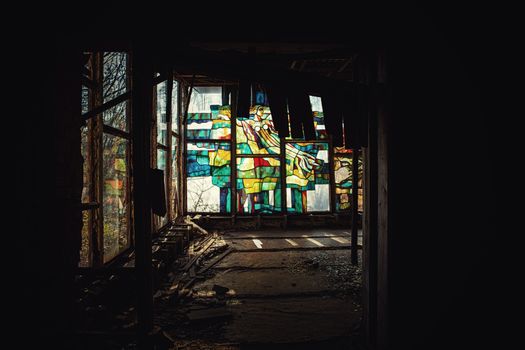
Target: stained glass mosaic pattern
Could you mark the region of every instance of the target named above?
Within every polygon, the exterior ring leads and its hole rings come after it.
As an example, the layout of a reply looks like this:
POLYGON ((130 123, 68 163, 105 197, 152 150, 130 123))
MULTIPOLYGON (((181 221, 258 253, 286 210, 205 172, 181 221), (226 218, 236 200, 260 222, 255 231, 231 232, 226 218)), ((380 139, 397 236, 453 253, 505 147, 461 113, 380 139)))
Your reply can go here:
POLYGON ((352 154, 352 150, 350 149, 348 149, 344 147, 334 147, 334 153, 343 153, 352 154))
POLYGON ((280 159, 273 157, 243 157, 236 160, 237 170, 237 204, 238 212, 248 214, 269 214, 281 211, 280 159))
MULTIPOLYGON (((336 195, 335 202, 337 211, 342 211, 351 209, 351 197, 353 192, 352 175, 353 162, 352 155, 352 150, 345 150, 347 154, 336 154, 334 157, 334 169, 335 191, 336 195)), ((363 192, 362 188, 363 174, 363 165, 361 156, 360 155, 358 165, 358 182, 357 186, 358 192, 358 211, 363 211, 363 192)))
POLYGON ((286 171, 287 209, 289 213, 301 213, 317 211, 330 211, 330 177, 329 164, 328 143, 311 143, 304 142, 300 143, 286 143, 286 171))
POLYGON ((237 154, 242 155, 269 154, 280 154, 280 140, 277 132, 274 126, 271 114, 269 107, 260 105, 255 105, 250 108, 250 115, 247 117, 238 116, 236 120, 237 154))
POLYGON ((227 213, 231 212, 231 183, 230 179, 231 171, 231 152, 229 143, 212 142, 188 142, 187 147, 187 212, 204 212, 227 213))
POLYGON ((335 202, 337 211, 348 210, 351 206, 352 182, 352 157, 351 152, 349 156, 343 155, 336 155, 334 158, 334 174, 336 199, 335 202))
POLYGON ((325 127, 324 116, 323 112, 315 111, 313 113, 314 126, 316 134, 316 138, 319 140, 326 139, 328 139, 328 135, 326 130, 325 127))
POLYGON ((315 96, 309 96, 310 101, 313 114, 314 126, 316 133, 316 137, 319 141, 319 139, 327 139, 328 137, 325 126, 323 110, 321 97, 315 96))
POLYGON ((211 105, 209 111, 211 112, 203 113, 205 112, 197 113, 188 113, 187 124, 187 138, 193 140, 205 139, 222 140, 231 139, 231 111, 229 106, 211 105))

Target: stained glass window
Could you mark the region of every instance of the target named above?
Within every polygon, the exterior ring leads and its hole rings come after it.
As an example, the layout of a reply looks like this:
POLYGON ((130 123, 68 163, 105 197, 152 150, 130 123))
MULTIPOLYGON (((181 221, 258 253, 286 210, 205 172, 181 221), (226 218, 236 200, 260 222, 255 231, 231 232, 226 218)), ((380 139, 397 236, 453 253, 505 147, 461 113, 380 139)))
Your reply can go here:
POLYGON ((236 120, 236 132, 237 144, 236 151, 238 155, 273 154, 280 154, 280 140, 277 132, 275 129, 269 107, 258 105, 250 107, 250 115, 247 117, 238 116, 236 120))
MULTIPOLYGON (((351 197, 353 192, 352 175, 353 163, 352 154, 352 150, 345 150, 345 154, 336 154, 334 157, 334 171, 335 189, 336 197, 335 201, 336 205, 336 210, 339 211, 349 210, 351 207, 351 197)), ((363 202, 362 191, 363 167, 361 159, 359 159, 358 168, 358 210, 362 211, 363 202)))
POLYGON ((350 153, 350 156, 346 156, 340 155, 334 157, 334 177, 335 182, 336 190, 335 188, 336 198, 335 202, 336 204, 336 210, 339 211, 346 210, 350 209, 351 205, 352 181, 352 157, 350 153))
POLYGON ((343 146, 341 147, 334 147, 334 153, 339 153, 352 154, 352 150, 351 149, 347 149, 343 146))
POLYGON ((231 212, 231 183, 230 179, 231 171, 231 150, 230 143, 222 142, 188 142, 187 147, 187 212, 206 212, 227 213, 231 212))
POLYGON ((324 116, 323 112, 322 103, 321 97, 315 96, 309 96, 312 109, 313 113, 314 126, 316 133, 316 139, 328 139, 328 135, 325 128, 324 116))
POLYGON ((196 140, 200 139, 201 140, 226 140, 231 138, 231 113, 230 106, 210 105, 208 111, 209 112, 188 113, 187 122, 187 132, 186 134, 188 139, 196 140))
POLYGON ((290 142, 286 144, 286 170, 287 210, 291 213, 301 213, 317 211, 330 211, 330 181, 329 166, 328 143, 309 143, 305 142, 295 143, 290 142))
POLYGON ((256 90, 253 98, 257 104, 250 107, 249 114, 235 116, 235 144, 231 143, 232 138, 231 121, 232 117, 230 106, 221 106, 222 96, 220 88, 206 88, 198 87, 192 93, 187 121, 187 212, 200 212, 230 213, 232 203, 240 214, 265 214, 280 213, 285 209, 290 213, 327 212, 331 210, 345 210, 349 208, 351 191, 351 153, 344 149, 336 149, 338 166, 335 172, 331 173, 328 136, 326 132, 321 97, 310 96, 317 141, 309 140, 301 141, 280 139, 273 123, 272 116, 265 93, 256 90), (331 176, 336 177, 336 207, 331 209, 331 176), (231 172, 231 147, 235 147, 235 173, 231 172), (234 203, 231 202, 231 180, 236 187, 237 194, 234 203), (285 149, 284 159, 281 159, 281 151, 285 149))
POLYGON ((236 159, 237 171, 237 204, 238 212, 250 214, 258 213, 263 214, 269 214, 281 211, 281 195, 280 172, 280 159, 275 157, 242 157, 236 159))

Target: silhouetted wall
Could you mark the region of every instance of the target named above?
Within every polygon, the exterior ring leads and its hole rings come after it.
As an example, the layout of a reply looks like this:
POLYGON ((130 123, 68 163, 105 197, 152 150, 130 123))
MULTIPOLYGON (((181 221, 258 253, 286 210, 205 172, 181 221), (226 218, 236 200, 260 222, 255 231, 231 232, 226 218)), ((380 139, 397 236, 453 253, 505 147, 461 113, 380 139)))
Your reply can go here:
POLYGON ((487 232, 491 215, 488 210, 491 205, 491 177, 484 115, 481 96, 482 52, 475 50, 481 39, 473 28, 463 28, 474 23, 465 23, 465 18, 430 12, 425 16, 404 16, 400 21, 406 21, 389 34, 389 80, 392 90, 389 154, 390 160, 389 206, 390 242, 389 276, 389 336, 393 348, 414 349, 472 348, 476 345, 486 345, 490 334, 486 317, 490 312, 487 287, 479 283, 488 259, 487 232))

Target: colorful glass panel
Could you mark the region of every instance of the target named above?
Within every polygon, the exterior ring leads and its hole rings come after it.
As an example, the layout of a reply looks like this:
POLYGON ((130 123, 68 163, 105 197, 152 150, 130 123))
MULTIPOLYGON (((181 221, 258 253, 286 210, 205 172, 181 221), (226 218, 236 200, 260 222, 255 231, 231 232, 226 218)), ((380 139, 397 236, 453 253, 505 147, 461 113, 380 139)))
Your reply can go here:
POLYGON ((280 140, 277 132, 274 126, 271 114, 269 107, 260 105, 255 105, 250 108, 250 115, 246 117, 239 116, 236 120, 236 132, 237 143, 236 150, 237 154, 242 155, 267 154, 280 154, 280 140))
POLYGON ((317 211, 330 211, 330 177, 329 164, 328 143, 286 143, 286 171, 287 209, 289 213, 301 213, 317 211))
POLYGON ((231 212, 231 182, 230 178, 231 172, 231 151, 229 143, 210 142, 188 142, 187 147, 187 212, 204 212, 227 213, 231 212))
POLYGON ((335 202, 337 211, 349 210, 351 206, 352 182, 352 158, 351 151, 349 156, 343 155, 336 155, 334 158, 334 169, 335 191, 336 197, 335 202))
MULTIPOLYGON (((334 157, 335 190, 336 196, 335 200, 336 204, 336 210, 339 211, 349 210, 351 207, 351 196, 353 191, 352 178, 353 161, 352 156, 352 150, 345 150, 347 154, 336 154, 334 157)), ((363 174, 363 167, 362 158, 359 156, 358 169, 358 210, 362 212, 363 210, 363 192, 362 188, 363 174)))
POLYGON ((280 159, 273 157, 243 157, 236 160, 237 170, 237 204, 238 212, 248 214, 269 214, 281 211, 280 159))
POLYGON ((187 124, 187 138, 191 140, 203 140, 207 139, 220 140, 226 140, 231 138, 231 110, 229 106, 210 105, 210 112, 206 113, 188 113, 187 124))
POLYGON ((314 126, 316 133, 316 139, 327 139, 328 135, 326 131, 321 97, 315 96, 309 96, 310 101, 313 114, 314 126))

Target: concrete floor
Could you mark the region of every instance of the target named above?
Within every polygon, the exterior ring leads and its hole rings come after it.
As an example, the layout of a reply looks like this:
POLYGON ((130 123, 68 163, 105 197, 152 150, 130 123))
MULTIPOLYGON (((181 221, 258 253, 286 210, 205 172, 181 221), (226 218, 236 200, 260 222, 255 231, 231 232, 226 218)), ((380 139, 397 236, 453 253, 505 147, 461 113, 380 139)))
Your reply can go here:
POLYGON ((172 331, 171 335, 183 342, 205 340, 223 344, 237 344, 242 348, 290 346, 296 345, 300 348, 317 348, 315 344, 326 348, 328 340, 345 344, 358 336, 362 310, 360 305, 361 269, 350 264, 350 234, 349 230, 326 229, 298 230, 267 230, 243 232, 231 232, 222 236, 225 243, 234 248, 232 252, 211 268, 208 278, 200 280, 193 286, 194 303, 192 309, 210 310, 210 303, 202 307, 202 301, 214 299, 213 285, 219 285, 229 289, 226 298, 217 302, 221 309, 232 315, 203 322, 186 322, 172 331))

